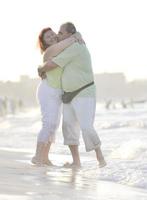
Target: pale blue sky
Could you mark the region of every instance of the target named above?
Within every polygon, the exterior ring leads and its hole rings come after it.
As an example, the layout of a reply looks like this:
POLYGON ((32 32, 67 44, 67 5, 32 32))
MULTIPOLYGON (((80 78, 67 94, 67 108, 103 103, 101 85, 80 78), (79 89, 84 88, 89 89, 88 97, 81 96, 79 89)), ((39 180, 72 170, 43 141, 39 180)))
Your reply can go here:
POLYGON ((19 75, 26 74, 32 77, 37 76, 36 70, 40 60, 40 56, 36 46, 37 37, 41 29, 47 26, 52 27, 57 33, 61 23, 68 21, 70 21, 74 23, 83 36, 91 53, 94 73, 109 72, 124 72, 128 80, 143 78, 147 78, 147 30, 146 26, 147 22, 147 0, 86 0, 88 1, 80 0, 71 1, 67 0, 55 0, 51 1, 47 0, 6 0, 4 1, 0 1, 0 22, 1 26, 0 39, 0 65, 1 71, 0 76, 0 80, 13 80, 18 79, 19 75))

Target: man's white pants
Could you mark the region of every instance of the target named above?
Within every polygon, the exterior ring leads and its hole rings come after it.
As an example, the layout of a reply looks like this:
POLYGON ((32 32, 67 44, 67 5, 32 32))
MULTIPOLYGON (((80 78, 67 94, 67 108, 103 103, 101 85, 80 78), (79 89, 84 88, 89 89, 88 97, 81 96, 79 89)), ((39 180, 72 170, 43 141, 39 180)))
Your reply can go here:
POLYGON ((37 94, 41 110, 42 120, 42 127, 38 135, 38 139, 37 137, 38 142, 48 143, 50 140, 50 142, 54 142, 55 138, 55 133, 58 127, 60 122, 61 112, 61 104, 62 104, 61 100, 62 90, 51 87, 49 85, 46 79, 42 80, 38 88, 38 90, 37 94))
POLYGON ((86 151, 90 151, 95 149, 99 147, 101 144, 100 140, 97 133, 96 132, 93 125, 95 116, 96 103, 96 99, 93 97, 75 97, 70 104, 64 104, 63 107, 63 122, 62 129, 63 127, 64 144, 67 145, 79 145, 79 141, 80 131, 81 128, 83 138, 85 145, 86 151))

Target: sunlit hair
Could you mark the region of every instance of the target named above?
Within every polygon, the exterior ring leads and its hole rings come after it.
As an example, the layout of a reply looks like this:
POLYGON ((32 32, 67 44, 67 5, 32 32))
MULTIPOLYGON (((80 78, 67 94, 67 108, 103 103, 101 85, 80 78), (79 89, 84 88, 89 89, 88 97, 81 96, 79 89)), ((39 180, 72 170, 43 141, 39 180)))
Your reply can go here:
POLYGON ((44 34, 48 31, 52 31, 52 29, 48 27, 49 28, 46 28, 42 29, 42 30, 39 35, 38 40, 38 45, 40 49, 41 53, 42 53, 49 47, 48 43, 47 45, 44 39, 44 34))

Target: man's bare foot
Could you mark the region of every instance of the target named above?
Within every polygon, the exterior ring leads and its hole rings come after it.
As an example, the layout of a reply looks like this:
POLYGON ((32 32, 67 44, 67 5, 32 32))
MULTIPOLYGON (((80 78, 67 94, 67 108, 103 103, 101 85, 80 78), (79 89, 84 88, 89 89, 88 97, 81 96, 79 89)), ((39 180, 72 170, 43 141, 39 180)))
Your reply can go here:
POLYGON ((67 163, 69 162, 66 163, 62 166, 66 168, 71 168, 76 169, 81 168, 81 164, 71 163, 67 163))
POLYGON ((100 161, 99 162, 99 168, 102 168, 106 166, 107 164, 105 160, 104 159, 100 161))

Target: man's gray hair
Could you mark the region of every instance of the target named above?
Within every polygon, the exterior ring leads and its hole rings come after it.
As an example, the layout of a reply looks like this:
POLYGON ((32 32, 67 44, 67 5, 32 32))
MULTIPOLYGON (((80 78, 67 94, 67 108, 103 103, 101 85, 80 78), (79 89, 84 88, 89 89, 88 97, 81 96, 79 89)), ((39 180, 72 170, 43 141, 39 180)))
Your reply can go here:
POLYGON ((65 23, 62 25, 66 27, 65 28, 68 33, 72 33, 72 34, 76 33, 76 29, 73 23, 69 22, 65 23))

